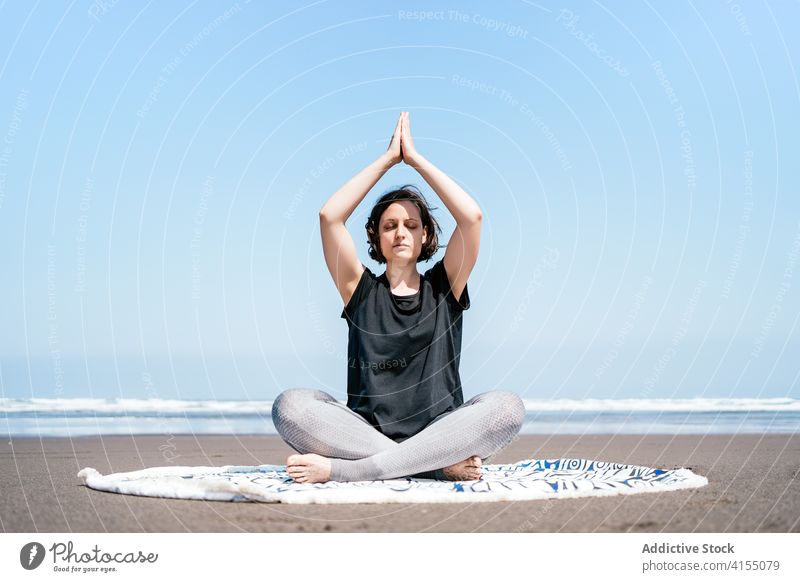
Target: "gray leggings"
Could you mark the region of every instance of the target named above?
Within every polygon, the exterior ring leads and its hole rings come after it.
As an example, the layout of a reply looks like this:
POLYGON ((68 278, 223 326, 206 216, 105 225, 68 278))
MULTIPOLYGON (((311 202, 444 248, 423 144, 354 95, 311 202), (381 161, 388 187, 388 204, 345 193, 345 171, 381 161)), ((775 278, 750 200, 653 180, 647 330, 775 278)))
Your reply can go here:
POLYGON ((277 431, 284 441, 301 454, 315 453, 331 459, 331 481, 383 480, 410 476, 421 478, 445 479, 441 469, 477 455, 485 460, 508 444, 518 433, 523 423, 525 411, 523 401, 513 392, 500 390, 483 393, 472 398, 456 409, 438 416, 421 431, 399 443, 382 434, 362 417, 323 391, 297 388, 283 391, 273 402, 272 417, 277 431))

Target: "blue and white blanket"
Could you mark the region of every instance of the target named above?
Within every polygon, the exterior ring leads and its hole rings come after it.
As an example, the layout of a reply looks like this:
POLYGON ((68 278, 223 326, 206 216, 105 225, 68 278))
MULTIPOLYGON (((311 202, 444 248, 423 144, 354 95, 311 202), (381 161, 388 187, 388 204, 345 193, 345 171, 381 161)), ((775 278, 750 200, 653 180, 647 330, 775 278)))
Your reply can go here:
POLYGON ((529 460, 510 464, 484 464, 481 480, 456 482, 406 478, 380 481, 334 482, 311 484, 297 484, 287 475, 285 465, 198 467, 160 467, 103 476, 93 468, 85 468, 77 474, 85 485, 93 489, 118 493, 155 497, 225 501, 245 501, 304 504, 365 503, 445 503, 524 500, 604 496, 666 491, 701 487, 708 484, 707 479, 685 468, 670 470, 582 459, 529 460))

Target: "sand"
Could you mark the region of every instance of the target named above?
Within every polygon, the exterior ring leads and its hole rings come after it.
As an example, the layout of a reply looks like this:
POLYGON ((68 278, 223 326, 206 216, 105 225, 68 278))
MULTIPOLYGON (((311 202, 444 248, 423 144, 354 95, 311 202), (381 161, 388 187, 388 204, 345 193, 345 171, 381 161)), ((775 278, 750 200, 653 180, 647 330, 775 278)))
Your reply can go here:
POLYGON ((598 498, 459 504, 387 504, 297 505, 191 501, 139 497, 95 491, 81 485, 75 474, 88 465, 105 474, 166 465, 283 464, 292 450, 275 436, 161 436, 57 438, 16 438, 0 443, 0 531, 7 532, 536 532, 800 532, 800 435, 653 435, 521 436, 489 462, 502 463, 531 458, 576 457, 668 468, 686 467, 708 478, 709 485, 700 489, 598 498))

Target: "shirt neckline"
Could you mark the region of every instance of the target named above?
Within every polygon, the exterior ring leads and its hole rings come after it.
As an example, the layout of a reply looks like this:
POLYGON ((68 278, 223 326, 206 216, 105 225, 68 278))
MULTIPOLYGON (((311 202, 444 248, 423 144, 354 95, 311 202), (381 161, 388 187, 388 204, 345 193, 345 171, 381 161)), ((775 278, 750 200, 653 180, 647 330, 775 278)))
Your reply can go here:
POLYGON ((399 311, 406 313, 412 313, 417 311, 421 308, 422 300, 422 290, 424 287, 424 278, 420 274, 420 287, 418 291, 410 295, 395 295, 392 290, 385 272, 381 274, 381 277, 390 296, 390 300, 399 311), (419 298, 419 301, 414 301, 413 305, 407 306, 403 303, 412 301, 416 298, 419 298))

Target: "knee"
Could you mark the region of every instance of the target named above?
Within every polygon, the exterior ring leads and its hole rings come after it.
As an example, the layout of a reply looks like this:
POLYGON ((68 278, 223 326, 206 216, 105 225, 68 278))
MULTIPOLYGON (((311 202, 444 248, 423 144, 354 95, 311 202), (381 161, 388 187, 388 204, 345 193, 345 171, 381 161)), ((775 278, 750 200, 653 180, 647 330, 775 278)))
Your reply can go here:
POLYGON ((297 419, 307 408, 310 402, 319 399, 318 390, 299 388, 292 388, 282 392, 277 396, 273 402, 271 412, 273 423, 280 434, 282 426, 297 419))
POLYGON ((503 432, 507 431, 514 436, 520 431, 524 422, 525 414, 525 406, 523 401, 520 396, 513 392, 505 390, 498 390, 485 394, 490 398, 494 408, 497 424, 503 427, 503 432))

